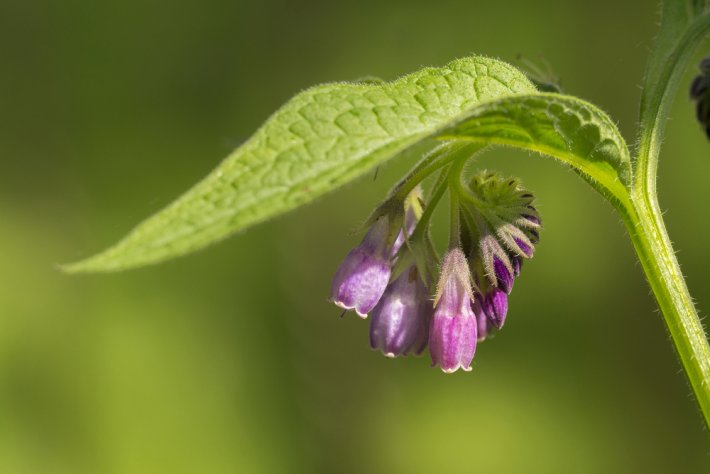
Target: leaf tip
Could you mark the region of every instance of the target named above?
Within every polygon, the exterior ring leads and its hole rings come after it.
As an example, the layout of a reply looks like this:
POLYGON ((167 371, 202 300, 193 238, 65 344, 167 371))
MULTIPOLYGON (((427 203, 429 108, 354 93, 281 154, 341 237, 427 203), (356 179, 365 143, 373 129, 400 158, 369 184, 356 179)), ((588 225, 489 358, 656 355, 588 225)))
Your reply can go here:
POLYGON ((94 257, 89 258, 74 262, 61 264, 56 264, 55 269, 62 273, 69 275, 92 273, 95 273, 108 270, 102 269, 93 264, 94 257))
POLYGON ((132 265, 128 265, 111 257, 109 251, 104 251, 84 259, 73 262, 60 264, 56 264, 55 268, 62 273, 69 275, 83 274, 110 273, 117 272, 132 267, 132 265))

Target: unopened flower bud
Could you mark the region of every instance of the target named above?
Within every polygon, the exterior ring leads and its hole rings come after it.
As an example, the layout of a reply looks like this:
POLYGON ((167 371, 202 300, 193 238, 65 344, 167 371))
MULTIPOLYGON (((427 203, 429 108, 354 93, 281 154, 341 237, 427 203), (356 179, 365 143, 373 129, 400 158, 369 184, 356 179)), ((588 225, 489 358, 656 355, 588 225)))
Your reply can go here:
POLYGON ((539 217, 533 215, 527 214, 521 214, 521 216, 529 221, 534 224, 539 226, 540 225, 541 225, 539 218, 539 217))
POLYGON ((477 324, 477 341, 480 342, 485 340, 492 328, 492 324, 489 320, 482 306, 483 297, 480 293, 476 293, 474 297, 474 301, 472 305, 472 310, 476 316, 477 324))
POLYGON ((533 251, 532 246, 528 245, 525 241, 519 238, 515 238, 514 240, 516 244, 519 248, 525 255, 526 257, 531 258, 533 254, 533 251))
POLYGON ((375 308, 371 311, 370 334, 370 344, 373 349, 380 349, 387 357, 394 357, 411 353, 420 354, 426 346, 432 307, 427 290, 418 273, 416 266, 412 265, 391 283, 375 308))
POLYGON ((482 305, 487 317, 490 321, 497 329, 501 329, 504 324, 508 309, 508 297, 507 293, 499 288, 494 288, 490 289, 484 297, 484 300, 482 305))
POLYGON ((509 294, 512 289, 515 277, 506 264, 497 256, 493 258, 493 266, 498 288, 501 288, 505 293, 509 294))
POLYGON ((515 277, 519 277, 521 269, 522 265, 522 259, 518 256, 516 255, 511 258, 511 264, 513 268, 515 277))
POLYGON ((456 248, 451 250, 444 258, 435 301, 435 308, 430 328, 429 339, 430 352, 433 365, 440 366, 444 372, 451 373, 461 368, 465 371, 471 370, 470 365, 474 355, 476 346, 478 322, 471 306, 473 295, 468 264, 464 255, 460 249, 456 248))

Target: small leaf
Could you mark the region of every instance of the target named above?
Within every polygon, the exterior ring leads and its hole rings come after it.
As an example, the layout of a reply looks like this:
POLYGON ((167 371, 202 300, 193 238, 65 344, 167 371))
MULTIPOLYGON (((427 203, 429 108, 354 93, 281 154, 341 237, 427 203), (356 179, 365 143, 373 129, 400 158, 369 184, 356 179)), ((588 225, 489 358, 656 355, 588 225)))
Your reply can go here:
POLYGON ((625 143, 616 126, 605 113, 589 103, 574 97, 550 93, 538 93, 529 95, 510 96, 486 102, 474 107, 466 118, 440 132, 439 137, 445 139, 466 139, 487 143, 513 146, 543 153, 559 159, 571 165, 579 172, 597 189, 605 195, 621 199, 627 196, 632 176, 630 156, 625 143))
POLYGON ((89 259, 63 267, 68 272, 115 271, 154 263, 194 251, 255 224, 302 205, 360 176, 418 143, 480 102, 514 94, 535 92, 534 86, 515 68, 499 61, 482 57, 470 57, 454 61, 441 68, 426 68, 392 82, 383 84, 357 84, 341 83, 318 86, 300 93, 279 110, 243 145, 237 149, 207 177, 170 205, 138 226, 116 245, 89 259))

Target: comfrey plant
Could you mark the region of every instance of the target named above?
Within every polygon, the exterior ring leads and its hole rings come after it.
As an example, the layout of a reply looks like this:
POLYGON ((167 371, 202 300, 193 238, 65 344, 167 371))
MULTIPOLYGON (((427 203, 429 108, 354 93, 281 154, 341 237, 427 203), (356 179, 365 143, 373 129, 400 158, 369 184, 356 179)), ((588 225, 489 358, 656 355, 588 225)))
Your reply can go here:
MULTIPOLYGON (((710 0, 668 0, 663 3, 661 28, 644 77, 636 145, 631 151, 610 118, 596 106, 539 82, 538 86, 516 68, 498 60, 477 56, 460 59, 439 68, 426 68, 391 82, 334 83, 314 87, 296 95, 210 174, 166 208, 139 225, 113 247, 93 257, 64 267, 67 272, 102 272, 123 270, 167 260, 196 250, 271 217, 296 208, 367 173, 391 158, 419 161, 370 216, 362 243, 347 256, 334 277, 331 298, 337 305, 370 318, 370 345, 390 356, 421 353, 428 344, 433 363, 445 371, 468 370, 478 342, 505 325, 508 308, 508 298, 524 261, 533 255, 541 224, 531 193, 523 189, 519 181, 489 172, 466 172, 476 155, 493 146, 515 147, 554 157, 572 168, 607 200, 621 216, 664 318, 683 367, 706 421, 710 421, 710 347, 681 273, 665 227, 656 194, 657 164, 668 111, 693 53, 710 28, 710 0), (448 190, 451 234, 443 258, 439 259, 429 233, 430 216, 448 190), (419 189, 424 182, 433 183, 426 194, 419 189)), ((697 101, 697 116, 706 131, 710 122, 710 66, 704 60, 699 78, 692 84, 691 97, 697 101)))

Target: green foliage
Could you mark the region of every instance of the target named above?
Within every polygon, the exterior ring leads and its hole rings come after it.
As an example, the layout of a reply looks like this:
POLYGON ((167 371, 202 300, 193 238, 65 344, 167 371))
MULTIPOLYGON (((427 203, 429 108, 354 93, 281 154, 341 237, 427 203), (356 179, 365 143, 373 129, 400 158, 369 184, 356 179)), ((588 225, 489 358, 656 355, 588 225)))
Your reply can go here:
POLYGON ((472 109, 466 118, 442 132, 442 136, 453 139, 469 139, 491 144, 507 145, 539 152, 559 159, 569 164, 578 171, 603 194, 623 199, 627 192, 625 187, 630 185, 632 173, 630 156, 622 136, 607 115, 591 104, 574 97, 548 93, 507 97, 484 103, 472 109))
POLYGON ((208 176, 176 201, 141 224, 115 246, 87 260, 64 267, 69 272, 115 271, 157 262, 195 251, 238 231, 304 204, 358 177, 420 142, 478 103, 504 96, 532 92, 536 89, 519 70, 500 61, 483 57, 470 57, 454 61, 441 68, 426 68, 386 84, 339 83, 316 86, 297 95, 277 112, 243 145, 236 150, 208 176))
POLYGON ((441 68, 427 68, 390 83, 329 84, 312 88, 296 96, 268 120, 251 139, 233 153, 206 178, 169 206, 141 224, 115 246, 89 259, 66 267, 69 272, 115 271, 157 262, 199 249, 247 227, 297 207, 360 176, 380 164, 431 138, 473 141, 519 147, 553 156, 571 165, 603 194, 621 201, 631 180, 631 163, 625 143, 612 121, 599 109, 575 97, 538 92, 529 80, 515 68, 499 61, 482 57, 471 57, 455 61, 441 68))

